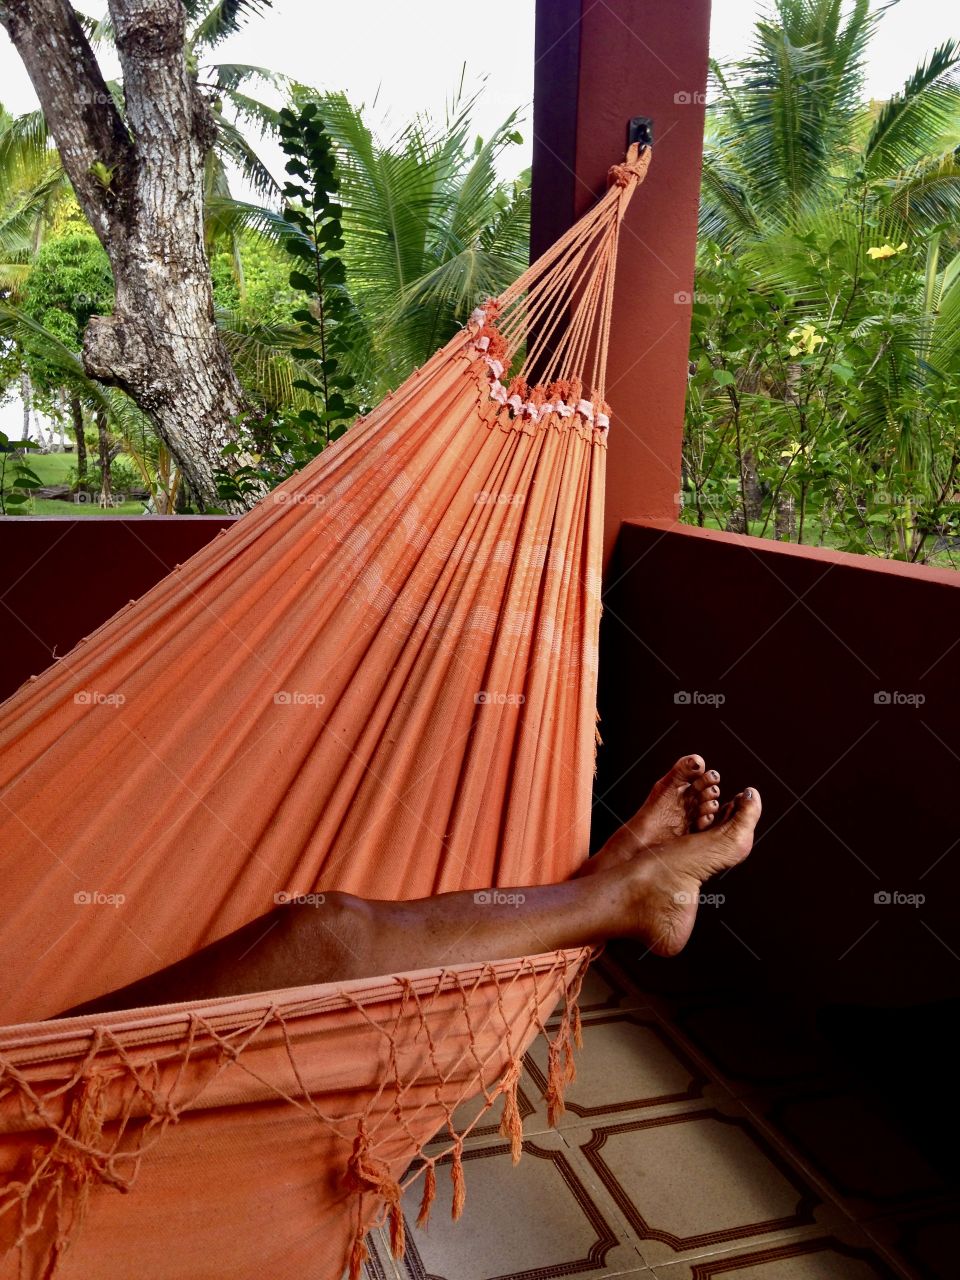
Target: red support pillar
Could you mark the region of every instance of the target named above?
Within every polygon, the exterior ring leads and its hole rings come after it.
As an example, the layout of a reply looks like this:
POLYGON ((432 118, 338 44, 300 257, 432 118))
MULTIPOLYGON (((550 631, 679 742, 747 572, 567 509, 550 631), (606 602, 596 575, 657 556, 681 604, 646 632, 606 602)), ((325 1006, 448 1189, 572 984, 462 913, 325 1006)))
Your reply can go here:
POLYGON ((668 520, 676 519, 697 225, 711 0, 539 0, 537 7, 534 119, 532 241, 536 256, 604 192, 608 167, 624 157, 628 119, 640 115, 654 118, 653 164, 628 211, 621 242, 607 390, 612 409, 608 465, 606 554, 608 559, 622 521, 629 518, 668 520))

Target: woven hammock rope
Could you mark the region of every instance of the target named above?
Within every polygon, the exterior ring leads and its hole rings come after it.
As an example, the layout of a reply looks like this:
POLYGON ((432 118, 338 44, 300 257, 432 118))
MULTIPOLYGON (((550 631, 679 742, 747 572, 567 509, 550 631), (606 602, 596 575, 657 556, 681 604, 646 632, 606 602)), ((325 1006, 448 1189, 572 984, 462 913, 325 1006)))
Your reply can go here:
POLYGON ((580 1028, 575 1002, 591 951, 545 951, 532 933, 527 957, 69 1019, 56 1013, 170 964, 268 911, 281 896, 337 889, 373 898, 414 898, 445 891, 552 882, 569 877, 587 856, 596 737, 596 688, 606 435, 605 377, 620 223, 651 156, 633 147, 593 209, 382 404, 221 535, 0 706, 0 974, 0 1279, 238 1280, 261 1275, 359 1280, 370 1226, 388 1222, 395 1254, 404 1252, 402 1195, 417 1183, 425 1223, 442 1163, 451 1169, 454 1217, 464 1208, 463 1142, 502 1098, 500 1129, 518 1159, 523 1141, 516 1093, 524 1053, 536 1034, 548 1034, 550 1121, 561 1112, 580 1028))

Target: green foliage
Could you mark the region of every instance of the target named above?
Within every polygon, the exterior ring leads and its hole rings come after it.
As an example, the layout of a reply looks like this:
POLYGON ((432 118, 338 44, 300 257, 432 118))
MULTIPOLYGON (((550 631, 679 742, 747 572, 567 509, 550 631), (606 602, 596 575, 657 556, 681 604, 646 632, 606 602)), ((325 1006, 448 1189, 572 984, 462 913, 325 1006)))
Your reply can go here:
POLYGON ((284 477, 343 434, 360 409, 351 396, 357 380, 342 367, 342 356, 350 349, 353 308, 345 288, 346 272, 338 252, 344 247, 340 205, 332 198, 339 189, 333 145, 313 102, 296 111, 284 107, 279 116, 282 147, 288 158, 283 218, 289 230, 280 243, 290 262, 289 287, 300 296, 300 305, 293 313, 294 341, 289 354, 307 368, 291 385, 309 396, 311 403, 288 412, 275 421, 268 440, 264 418, 255 415, 244 423, 250 438, 228 447, 233 454, 254 454, 254 460, 221 477, 221 495, 226 498, 239 496, 245 486, 284 477))
MULTIPOLYGON (((23 290, 22 311, 66 347, 77 352, 81 349, 83 332, 91 316, 111 313, 113 305, 113 283, 107 256, 96 236, 90 230, 68 230, 66 234, 46 241, 34 256, 31 271, 23 290)), ((27 368, 36 389, 50 391, 64 386, 64 368, 58 357, 52 360, 26 334, 24 341, 27 368)))
POLYGON ((514 112, 488 140, 471 140, 472 100, 457 105, 443 128, 417 118, 388 143, 378 140, 358 109, 341 94, 320 95, 298 87, 294 100, 317 103, 336 150, 343 211, 344 258, 350 290, 365 330, 365 341, 356 354, 354 371, 376 399, 392 389, 454 334, 478 303, 501 292, 527 266, 529 247, 529 175, 507 185, 498 178, 496 164, 503 149, 520 141, 514 112))
POLYGON ((862 61, 878 16, 861 1, 843 9, 832 0, 777 0, 775 20, 758 22, 754 51, 740 65, 714 69, 718 92, 706 147, 684 454, 684 518, 799 541, 818 540, 850 550, 922 561, 960 536, 957 423, 960 406, 960 261, 958 253, 960 102, 955 77, 960 46, 951 43, 934 52, 890 102, 869 110, 862 104, 862 61))
POLYGON ((0 430, 0 515, 15 514, 18 509, 29 502, 31 491, 42 486, 42 482, 26 460, 28 452, 37 448, 36 442, 22 440, 13 442, 0 430))
POLYGON ((67 183, 55 151, 49 142, 43 117, 37 111, 14 119, 0 105, 0 296, 17 296, 29 273, 31 257, 40 243, 57 204, 67 189, 67 183))

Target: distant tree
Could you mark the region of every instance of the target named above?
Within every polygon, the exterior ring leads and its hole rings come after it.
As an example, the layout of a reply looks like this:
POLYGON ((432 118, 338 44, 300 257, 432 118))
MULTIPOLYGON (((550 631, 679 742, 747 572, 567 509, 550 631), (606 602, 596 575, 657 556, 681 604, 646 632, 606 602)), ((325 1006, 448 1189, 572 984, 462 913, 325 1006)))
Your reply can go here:
MULTIPOLYGON (((93 232, 81 228, 48 240, 36 254, 23 291, 22 310, 70 350, 80 352, 84 330, 94 317, 110 315, 113 307, 113 285, 108 257, 93 232)), ((84 410, 80 391, 72 379, 65 383, 63 367, 45 357, 37 346, 28 342, 25 364, 38 391, 56 395, 63 389, 70 407, 77 448, 77 475, 81 482, 86 479, 87 469, 84 410)), ((109 502, 109 459, 105 470, 101 461, 110 454, 107 416, 99 411, 96 416, 101 464, 101 503, 109 502)))
POLYGON ((219 504, 213 472, 222 465, 222 450, 236 438, 235 422, 244 406, 244 395, 215 324, 211 279, 204 238, 204 197, 210 155, 220 136, 218 109, 225 86, 202 88, 196 71, 198 47, 218 41, 246 15, 266 8, 266 0, 223 0, 211 8, 189 0, 109 0, 109 17, 123 78, 119 100, 106 84, 91 43, 92 33, 67 0, 0 0, 0 17, 23 60, 83 212, 109 256, 116 290, 113 314, 91 318, 83 337, 83 359, 87 374, 125 390, 149 416, 185 474, 200 507, 219 504), (188 21, 203 15, 200 34, 194 32, 188 47, 188 21))

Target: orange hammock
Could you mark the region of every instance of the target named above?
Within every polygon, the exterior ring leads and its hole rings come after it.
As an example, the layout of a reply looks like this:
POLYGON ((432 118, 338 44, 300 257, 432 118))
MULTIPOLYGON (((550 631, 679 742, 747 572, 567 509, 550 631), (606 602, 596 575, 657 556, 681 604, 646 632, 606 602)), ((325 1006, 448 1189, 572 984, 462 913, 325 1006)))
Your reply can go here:
POLYGON ((594 761, 604 464, 608 416, 603 392, 618 235, 626 205, 650 158, 633 147, 600 202, 513 285, 352 430, 139 600, 130 604, 0 708, 0 1022, 0 1277, 167 1280, 360 1275, 368 1228, 389 1219, 395 1253, 403 1252, 402 1191, 419 1179, 425 1221, 441 1161, 452 1170, 455 1218, 463 1207, 462 1143, 487 1107, 503 1098, 503 1131, 519 1158, 521 1135, 515 1094, 524 1050, 550 1018, 549 1104, 558 1112, 577 1034, 575 998, 590 952, 582 950, 78 1018, 39 1020, 168 965, 270 910, 277 898, 332 888, 381 899, 566 879, 587 856, 594 761))

